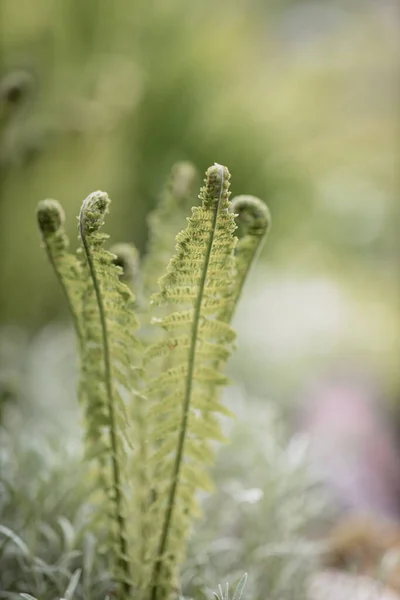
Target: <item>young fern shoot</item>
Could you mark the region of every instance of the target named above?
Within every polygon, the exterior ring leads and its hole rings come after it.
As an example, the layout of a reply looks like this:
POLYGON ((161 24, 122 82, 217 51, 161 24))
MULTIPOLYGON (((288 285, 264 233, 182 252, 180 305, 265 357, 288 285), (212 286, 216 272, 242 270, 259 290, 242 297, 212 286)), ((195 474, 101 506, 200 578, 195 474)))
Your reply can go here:
MULTIPOLYGON (((134 297, 129 288, 121 281, 123 269, 115 264, 119 257, 104 250, 103 245, 108 236, 100 232, 110 202, 107 195, 97 191, 88 197, 83 204, 79 221, 80 236, 83 248, 78 251, 80 258, 68 253, 68 242, 63 228, 64 214, 59 202, 48 200, 39 203, 37 217, 47 254, 65 293, 80 344, 81 370, 79 396, 85 410, 87 458, 96 460, 100 488, 106 496, 106 520, 114 550, 110 553, 113 558, 112 575, 124 599, 131 588, 131 565, 137 563, 141 537, 138 533, 140 518, 135 513, 135 522, 128 518, 134 512, 130 507, 133 495, 129 495, 131 480, 143 482, 144 460, 139 468, 133 468, 133 461, 143 455, 145 420, 142 415, 140 397, 137 388, 139 371, 136 367, 139 344, 134 335, 138 327, 133 311, 134 297), (129 536, 139 539, 130 554, 127 541, 129 536), (136 450, 132 450, 132 438, 138 441, 136 450)), ((124 247, 124 261, 132 266, 135 252, 124 247)), ((137 498, 146 493, 146 482, 135 490, 137 498)))
POLYGON ((261 250, 264 243, 271 224, 271 220, 270 213, 267 206, 260 200, 254 196, 246 195, 241 195, 232 199, 230 210, 235 214, 236 219, 239 229, 239 239, 236 251, 236 274, 230 291, 229 292, 230 299, 225 312, 219 316, 221 319, 229 323, 231 322, 245 283, 252 266, 261 250))
POLYGON ((134 367, 138 343, 134 335, 137 325, 133 312, 134 298, 128 287, 120 281, 122 269, 114 264, 115 256, 103 249, 103 245, 108 236, 99 231, 104 223, 104 217, 108 210, 110 200, 104 192, 97 192, 90 195, 83 203, 79 219, 79 229, 88 271, 88 280, 83 313, 86 338, 91 342, 86 344, 82 364, 82 389, 85 397, 89 399, 88 434, 101 458, 104 480, 110 503, 110 521, 114 526, 113 538, 116 559, 115 578, 124 597, 131 592, 132 578, 128 544, 128 509, 125 494, 126 471, 129 466, 130 448, 129 432, 130 426, 125 396, 134 393, 137 386, 137 373, 134 367))
MULTIPOLYGON (((110 201, 106 193, 96 191, 84 201, 79 218, 80 249, 77 256, 69 254, 62 208, 56 201, 46 200, 39 204, 37 216, 46 252, 65 293, 79 341, 81 364, 79 396, 85 410, 87 458, 94 459, 111 543, 111 573, 117 588, 117 600, 128 600, 134 594, 142 600, 169 600, 176 594, 178 571, 184 557, 187 538, 194 518, 198 514, 197 491, 213 489, 206 469, 214 462, 214 441, 224 441, 220 423, 220 414, 232 415, 220 400, 220 389, 227 381, 223 371, 232 351, 236 335, 230 324, 248 274, 265 238, 270 222, 268 209, 256 198, 242 195, 229 202, 229 171, 218 163, 207 169, 205 183, 200 192, 201 205, 193 208, 185 229, 176 236, 175 255, 167 262, 173 250, 173 234, 184 221, 184 206, 191 193, 196 172, 190 163, 181 163, 175 167, 172 181, 159 206, 150 217, 150 254, 143 263, 140 278, 137 250, 123 243, 113 247, 113 254, 103 248, 108 236, 101 232, 110 201), (131 288, 139 289, 142 280, 144 301, 138 303, 147 334, 158 334, 157 341, 146 345, 138 340, 135 298, 131 288), (239 242, 234 234, 238 224, 241 235, 239 242), (159 278, 159 291, 151 295, 159 278), (151 321, 145 307, 154 317, 151 321)), ((235 598, 242 594, 245 577, 238 586, 235 598)))
POLYGON ((37 220, 48 259, 54 270, 65 296, 72 317, 78 340, 81 351, 84 345, 84 338, 82 320, 82 299, 84 286, 81 266, 76 256, 69 252, 69 241, 64 228, 65 216, 61 205, 55 200, 44 200, 39 203, 37 210, 37 220))
POLYGON ((187 228, 177 236, 176 253, 170 262, 166 274, 160 281, 161 291, 153 297, 153 305, 170 307, 170 312, 158 322, 169 332, 174 331, 175 335, 150 347, 146 356, 150 360, 172 351, 174 358, 167 370, 150 383, 147 392, 150 403, 155 405, 152 439, 158 445, 153 457, 154 480, 157 484, 156 500, 151 508, 151 519, 155 526, 155 559, 150 580, 151 600, 168 599, 173 591, 176 567, 182 559, 186 539, 196 508, 196 493, 198 489, 211 489, 211 483, 203 467, 213 460, 212 440, 224 440, 219 424, 202 418, 203 411, 220 412, 221 406, 217 399, 210 405, 207 395, 210 384, 221 387, 227 379, 213 368, 217 360, 221 368, 229 357, 235 335, 229 326, 216 319, 228 301, 227 291, 234 275, 234 252, 237 240, 233 234, 236 228, 233 213, 229 211, 229 173, 226 167, 217 164, 207 170, 205 184, 200 193, 201 206, 193 208, 187 228), (162 403, 157 405, 158 392, 162 389, 167 394, 162 403))

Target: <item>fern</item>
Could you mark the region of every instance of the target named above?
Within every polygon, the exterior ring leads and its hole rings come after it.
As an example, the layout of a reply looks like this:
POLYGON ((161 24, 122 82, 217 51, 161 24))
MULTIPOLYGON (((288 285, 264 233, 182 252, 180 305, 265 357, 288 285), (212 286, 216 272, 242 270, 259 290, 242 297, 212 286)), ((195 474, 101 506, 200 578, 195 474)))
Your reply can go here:
POLYGON ((82 316, 82 299, 84 286, 81 266, 75 255, 68 252, 69 242, 64 229, 65 215, 61 206, 56 200, 44 200, 38 204, 37 215, 38 224, 41 232, 44 246, 49 260, 55 272, 64 293, 73 321, 77 335, 81 352, 84 347, 84 338, 82 316))
POLYGON ((83 311, 85 336, 90 342, 85 345, 82 366, 82 391, 88 400, 87 413, 87 434, 93 448, 102 460, 103 474, 111 506, 111 522, 115 527, 113 538, 117 560, 116 577, 124 594, 130 593, 132 581, 128 553, 128 532, 125 482, 127 478, 125 470, 128 466, 130 451, 129 429, 130 421, 128 414, 126 397, 135 393, 137 381, 137 372, 133 366, 138 343, 134 335, 137 325, 133 310, 134 298, 128 287, 119 281, 122 269, 114 264, 115 256, 104 250, 103 245, 108 236, 100 231, 110 202, 108 196, 100 191, 88 197, 83 203, 79 220, 79 229, 89 276, 83 311))
POLYGON ((262 201, 255 197, 247 195, 234 197, 231 204, 231 210, 235 215, 236 219, 241 235, 238 242, 236 252, 236 275, 229 291, 230 298, 225 310, 219 317, 230 324, 236 307, 239 301, 244 285, 251 268, 255 261, 262 247, 271 224, 271 219, 269 211, 267 207, 262 201))
MULTIPOLYGON (((183 207, 190 194, 195 172, 191 165, 184 163, 176 166, 170 187, 149 219, 151 252, 142 265, 143 294, 147 298, 139 305, 146 327, 150 321, 144 311, 155 280, 164 273, 159 282, 159 291, 151 296, 152 329, 159 334, 157 341, 146 346, 137 340, 138 325, 134 312, 136 300, 131 288, 141 290, 137 249, 125 244, 114 246, 111 253, 103 248, 108 236, 101 231, 110 201, 106 193, 96 191, 84 201, 79 218, 80 247, 76 256, 69 253, 62 208, 56 201, 46 200, 39 204, 38 220, 47 253, 67 298, 79 341, 81 360, 79 396, 85 410, 87 458, 94 459, 110 535, 113 579, 117 585, 120 600, 130 597, 134 591, 148 600, 168 600, 176 589, 176 579, 193 519, 198 514, 197 491, 213 489, 206 467, 214 461, 214 441, 224 441, 218 414, 231 414, 220 400, 220 388, 228 381, 222 373, 232 351, 236 335, 230 324, 246 278, 264 239, 270 221, 268 210, 258 199, 240 196, 230 203, 228 190, 230 176, 227 168, 216 164, 208 169, 204 186, 200 192, 201 206, 193 208, 186 227, 176 238, 176 252, 167 266, 167 258, 172 250, 172 232, 183 219, 183 207), (235 218, 243 235, 237 245, 235 218)), ((244 579, 237 587, 242 594, 244 579)))
MULTIPOLYGON (((241 295, 245 282, 257 255, 261 248, 270 225, 270 216, 267 206, 257 198, 250 196, 237 196, 231 202, 230 211, 235 215, 235 219, 238 226, 240 235, 235 254, 235 274, 230 285, 226 290, 226 300, 218 315, 219 321, 230 324, 241 295)), ((206 422, 213 421, 213 415, 209 408, 218 400, 219 392, 218 386, 210 382, 207 394, 208 402, 203 411, 203 417, 206 422)), ((216 371, 220 371, 224 365, 224 357, 215 360, 213 367, 216 371)), ((229 416, 234 416, 227 408, 223 407, 224 415, 229 416)))
POLYGON ((150 347, 146 355, 150 361, 171 351, 174 357, 172 365, 149 384, 147 394, 155 414, 151 438, 158 445, 151 461, 157 486, 156 499, 150 511, 155 531, 155 560, 150 581, 152 600, 169 597, 173 589, 174 571, 182 558, 184 545, 193 515, 197 509, 195 496, 198 488, 211 489, 211 483, 203 466, 213 459, 212 440, 224 440, 218 421, 201 419, 203 411, 216 413, 224 409, 217 399, 210 407, 207 396, 210 383, 220 386, 226 382, 226 378, 213 368, 216 360, 220 366, 229 358, 234 332, 215 317, 226 306, 228 289, 234 275, 234 252, 237 239, 232 235, 236 227, 228 198, 229 172, 225 167, 215 165, 207 171, 205 185, 199 194, 203 206, 194 208, 187 228, 177 236, 176 254, 170 262, 166 274, 160 281, 161 291, 152 298, 153 305, 170 307, 170 313, 158 321, 169 333, 174 330, 175 336, 150 347), (167 396, 160 404, 157 399, 161 389, 167 396), (182 309, 174 312, 176 305, 182 309))

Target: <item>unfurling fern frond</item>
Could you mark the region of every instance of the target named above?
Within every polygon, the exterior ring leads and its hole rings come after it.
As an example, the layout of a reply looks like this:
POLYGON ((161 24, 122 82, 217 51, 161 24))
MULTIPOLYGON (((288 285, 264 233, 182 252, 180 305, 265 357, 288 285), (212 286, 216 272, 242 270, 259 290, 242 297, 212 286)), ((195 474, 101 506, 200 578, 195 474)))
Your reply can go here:
POLYGON ((186 215, 196 196, 196 188, 198 177, 197 170, 190 162, 180 162, 173 166, 170 178, 156 208, 149 214, 148 219, 149 236, 146 254, 143 263, 143 280, 144 294, 147 298, 158 289, 158 281, 164 274, 174 250, 176 234, 184 227, 186 215))
POLYGON ((137 388, 137 372, 135 368, 138 343, 134 335, 137 325, 133 312, 134 298, 128 287, 120 281, 122 269, 114 264, 115 256, 104 249, 103 245, 108 236, 100 231, 110 202, 108 196, 101 191, 90 195, 83 203, 79 220, 79 228, 83 249, 83 260, 88 274, 83 307, 83 325, 87 342, 83 352, 81 391, 86 402, 87 436, 90 448, 99 458, 102 468, 102 475, 109 501, 110 522, 115 526, 112 535, 116 560, 115 578, 124 594, 131 593, 131 567, 128 554, 128 514, 126 480, 126 471, 132 458, 131 437, 131 416, 132 396, 137 388))
POLYGON ((82 319, 82 300, 84 284, 81 266, 75 255, 69 253, 69 241, 64 229, 65 216, 62 206, 56 200, 44 200, 39 203, 37 210, 37 219, 48 258, 54 270, 62 288, 67 301, 76 331, 81 352, 84 345, 84 339, 82 319))
POLYGON ((236 227, 228 198, 229 172, 224 166, 215 165, 207 171, 205 185, 200 192, 201 206, 192 209, 187 228, 177 236, 176 253, 170 262, 166 274, 160 281, 161 291, 151 299, 154 305, 169 309, 169 313, 158 321, 169 333, 168 338, 149 348, 146 358, 153 360, 170 352, 171 358, 167 369, 150 383, 147 392, 153 416, 149 433, 156 446, 152 459, 151 470, 155 484, 154 501, 148 514, 153 527, 152 551, 154 563, 149 583, 151 589, 150 600, 170 597, 173 589, 176 566, 182 558, 185 542, 193 516, 197 511, 196 490, 212 488, 204 466, 213 461, 212 441, 224 439, 218 420, 214 415, 225 410, 217 397, 209 401, 210 386, 222 386, 227 380, 220 372, 229 355, 235 335, 228 325, 218 320, 218 315, 223 312, 228 300, 228 294, 235 272, 234 252, 237 240, 233 235, 236 227), (216 362, 221 369, 214 369, 216 362))
POLYGON ((239 300, 246 280, 251 268, 255 261, 262 247, 271 224, 271 217, 267 206, 260 200, 254 196, 242 195, 232 199, 230 210, 235 214, 236 219, 239 229, 239 239, 236 250, 236 274, 229 295, 230 297, 225 312, 221 313, 220 318, 226 322, 230 323, 239 300))
MULTIPOLYGON (((226 290, 226 299, 218 315, 219 321, 230 324, 241 295, 245 281, 266 237, 270 224, 270 215, 267 206, 257 198, 250 196, 237 196, 231 201, 230 210, 234 215, 239 229, 239 239, 235 253, 235 273, 230 286, 226 290)), ((208 392, 208 405, 213 405, 217 399, 220 391, 211 381, 208 392)), ((216 359, 213 368, 219 372, 224 365, 224 360, 216 359)), ((207 407, 203 414, 207 422, 213 418, 207 407)), ((232 416, 229 410, 225 409, 225 414, 232 416)))

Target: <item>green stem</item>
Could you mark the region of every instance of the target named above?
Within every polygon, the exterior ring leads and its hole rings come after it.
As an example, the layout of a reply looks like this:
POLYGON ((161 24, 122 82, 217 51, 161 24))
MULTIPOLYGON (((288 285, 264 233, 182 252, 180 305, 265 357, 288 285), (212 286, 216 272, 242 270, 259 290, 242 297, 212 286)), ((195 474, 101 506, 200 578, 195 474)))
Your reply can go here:
MULTIPOLYGON (((240 299, 247 278, 263 241, 260 237, 260 239, 256 246, 255 244, 252 254, 249 256, 249 260, 245 269, 242 270, 237 280, 235 288, 232 297, 230 301, 230 307, 223 319, 228 323, 231 323, 240 299)), ((239 243, 238 254, 240 251, 240 241, 239 243)))
POLYGON ((183 405, 183 415, 179 434, 177 450, 172 477, 172 482, 169 494, 167 506, 155 566, 153 570, 151 600, 157 600, 159 588, 159 578, 162 566, 162 557, 166 550, 168 542, 168 538, 172 521, 182 462, 184 454, 184 449, 186 437, 193 381, 193 376, 195 364, 196 349, 202 302, 204 294, 207 275, 212 249, 220 205, 224 187, 224 170, 221 166, 221 179, 219 197, 215 209, 211 233, 206 253, 194 311, 194 318, 191 336, 188 363, 188 370, 185 387, 185 393, 183 405))
POLYGON ((117 458, 118 450, 118 446, 114 405, 110 352, 105 310, 101 291, 89 245, 86 238, 84 224, 84 220, 85 202, 81 208, 80 219, 80 234, 92 279, 99 311, 102 333, 103 352, 104 356, 105 381, 108 403, 108 408, 110 427, 111 459, 113 484, 115 496, 114 500, 115 508, 115 515, 118 531, 118 543, 120 551, 119 564, 124 575, 124 579, 122 583, 123 600, 127 600, 125 594, 130 594, 131 588, 129 582, 130 576, 129 565, 125 557, 127 556, 127 547, 124 535, 126 528, 125 520, 122 513, 121 475, 117 458))
MULTIPOLYGON (((47 237, 44 235, 42 235, 48 259, 55 273, 65 297, 72 319, 78 339, 79 346, 80 352, 80 356, 82 356, 83 340, 84 339, 80 321, 78 314, 76 310, 73 302, 69 294, 68 288, 62 275, 59 269, 57 262, 54 257, 51 251, 51 246, 49 245, 47 237)), ((59 235, 56 232, 55 235, 59 235)))

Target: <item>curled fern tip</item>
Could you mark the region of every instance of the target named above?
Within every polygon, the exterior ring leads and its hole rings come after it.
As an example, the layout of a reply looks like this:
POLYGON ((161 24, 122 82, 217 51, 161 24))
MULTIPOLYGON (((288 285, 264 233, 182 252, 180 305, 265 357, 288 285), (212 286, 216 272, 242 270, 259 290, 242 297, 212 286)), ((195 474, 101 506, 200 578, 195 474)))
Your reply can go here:
POLYGON ((107 193, 101 191, 97 191, 89 195, 84 201, 81 209, 80 218, 81 227, 83 227, 86 232, 91 233, 99 230, 104 223, 104 218, 109 209, 110 200, 107 193))
POLYGON ((242 195, 234 198, 231 205, 230 210, 237 215, 238 224, 244 228, 249 235, 263 236, 270 227, 271 223, 271 217, 270 212, 266 204, 254 196, 246 195, 242 195))
POLYGON ((206 173, 205 185, 202 189, 201 196, 205 207, 212 207, 218 204, 223 196, 228 194, 230 175, 229 170, 224 166, 215 163, 213 166, 209 167, 206 173))
POLYGON ((40 202, 37 209, 37 218, 40 229, 44 236, 50 235, 56 233, 63 225, 65 221, 65 214, 62 207, 59 202, 55 200, 48 199, 40 202))

